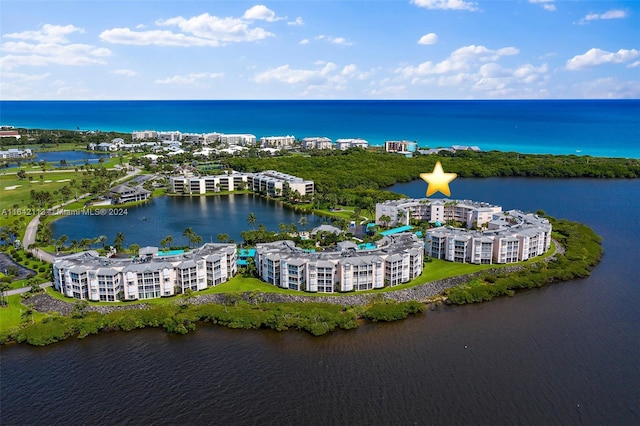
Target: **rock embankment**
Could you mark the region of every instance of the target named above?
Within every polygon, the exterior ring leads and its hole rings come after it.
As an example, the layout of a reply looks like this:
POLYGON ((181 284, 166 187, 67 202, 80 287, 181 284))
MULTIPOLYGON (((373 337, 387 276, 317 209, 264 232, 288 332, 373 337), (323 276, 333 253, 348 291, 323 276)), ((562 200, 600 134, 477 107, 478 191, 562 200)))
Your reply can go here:
MULTIPOLYGON (((303 303, 327 303, 351 306, 366 305, 377 302, 392 301, 402 302, 411 301, 427 302, 431 298, 442 294, 445 289, 451 288, 487 273, 512 273, 524 269, 521 265, 491 269, 435 281, 415 286, 407 289, 369 294, 355 294, 330 296, 298 295, 253 292, 199 295, 195 295, 187 302, 193 304, 205 304, 209 303, 230 304, 243 300, 249 303, 280 303, 284 302, 303 303)), ((70 315, 73 309, 73 302, 66 302, 44 293, 30 297, 25 303, 32 304, 37 311, 50 313, 57 312, 63 315, 70 315)), ((85 308, 89 311, 99 312, 103 314, 130 309, 146 309, 149 305, 142 303, 133 303, 124 305, 102 306, 90 305, 85 308)), ((176 299, 174 303, 185 303, 185 299, 176 299)))

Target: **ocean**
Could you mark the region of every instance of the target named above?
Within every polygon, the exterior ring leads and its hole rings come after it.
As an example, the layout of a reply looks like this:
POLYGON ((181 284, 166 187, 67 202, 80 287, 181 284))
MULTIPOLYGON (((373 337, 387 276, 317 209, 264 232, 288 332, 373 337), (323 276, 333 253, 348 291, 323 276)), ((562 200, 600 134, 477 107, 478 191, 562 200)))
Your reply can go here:
POLYGON ((421 147, 448 147, 454 145, 478 146, 483 150, 514 151, 524 153, 564 154, 640 158, 640 100, 528 100, 506 101, 220 101, 199 101, 0 101, 0 124, 31 128, 131 132, 135 130, 178 130, 184 132, 250 133, 258 136, 292 135, 298 138, 324 136, 334 139, 363 137, 373 145, 382 145, 387 140, 416 140, 421 147))

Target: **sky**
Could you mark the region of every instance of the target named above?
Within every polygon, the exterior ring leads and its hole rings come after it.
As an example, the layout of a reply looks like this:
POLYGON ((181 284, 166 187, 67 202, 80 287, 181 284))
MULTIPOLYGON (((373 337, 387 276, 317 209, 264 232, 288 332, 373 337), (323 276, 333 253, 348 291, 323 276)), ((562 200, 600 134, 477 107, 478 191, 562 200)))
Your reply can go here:
POLYGON ((539 99, 640 98, 640 1, 524 0, 390 0, 222 1, 102 0, 62 1, 0 0, 0 100, 256 99, 539 99))

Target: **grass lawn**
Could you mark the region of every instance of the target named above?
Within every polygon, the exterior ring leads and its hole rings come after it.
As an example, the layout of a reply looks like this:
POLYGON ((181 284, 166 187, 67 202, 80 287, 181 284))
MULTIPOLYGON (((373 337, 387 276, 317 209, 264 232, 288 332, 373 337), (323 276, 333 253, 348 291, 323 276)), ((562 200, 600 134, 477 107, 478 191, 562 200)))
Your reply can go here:
MULTIPOLYGON (((0 332, 3 332, 13 328, 19 327, 21 323, 21 316, 23 311, 28 308, 22 304, 21 296, 17 295, 7 296, 8 306, 0 307, 0 332)), ((34 319, 38 321, 47 315, 34 310, 34 319)))

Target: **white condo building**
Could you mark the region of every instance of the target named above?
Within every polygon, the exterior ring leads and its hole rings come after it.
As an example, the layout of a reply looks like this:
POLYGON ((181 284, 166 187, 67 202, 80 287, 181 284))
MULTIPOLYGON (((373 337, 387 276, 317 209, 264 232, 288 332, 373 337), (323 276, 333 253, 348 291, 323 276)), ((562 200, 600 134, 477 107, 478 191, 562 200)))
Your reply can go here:
POLYGON ((302 147, 306 149, 333 149, 332 139, 325 137, 307 137, 302 139, 302 147))
POLYGON ((357 147, 366 149, 368 146, 368 141, 360 138, 350 138, 346 139, 337 139, 335 145, 336 145, 336 149, 341 150, 346 150, 350 148, 354 148, 357 147))
POLYGON ((311 180, 307 180, 291 175, 271 170, 258 173, 244 173, 234 172, 226 174, 207 176, 178 176, 170 177, 171 190, 175 193, 180 194, 188 194, 193 195, 224 191, 230 191, 246 189, 272 196, 278 196, 283 194, 286 186, 288 186, 291 192, 298 191, 302 196, 314 194, 314 182, 311 180))
POLYGON ((479 227, 488 224, 493 218, 494 214, 501 212, 502 207, 487 203, 468 200, 430 199, 408 199, 390 200, 376 204, 376 224, 382 224, 381 217, 387 216, 391 219, 387 225, 393 226, 398 225, 408 225, 411 218, 423 221, 444 223, 451 220, 463 223, 470 228, 474 223, 479 227))
POLYGON ((268 148, 266 147, 273 148, 288 148, 293 146, 295 141, 295 137, 288 135, 286 136, 269 136, 260 138, 260 143, 261 147, 268 148))
POLYGON ((377 248, 370 250, 358 250, 356 244, 349 242, 339 243, 335 251, 309 252, 299 248, 291 241, 280 241, 256 245, 255 263, 261 279, 279 287, 300 291, 329 293, 370 290, 396 285, 407 282, 417 277, 422 273, 424 256, 424 245, 414 234, 404 233, 388 236, 377 242, 377 248))
POLYGON ((110 301, 148 299, 170 296, 183 293, 188 290, 196 291, 225 282, 237 273, 235 244, 208 243, 190 252, 175 255, 161 256, 157 247, 142 248, 137 258, 113 258, 101 257, 94 251, 87 251, 64 256, 56 256, 53 263, 54 287, 66 296, 94 301, 110 301))

